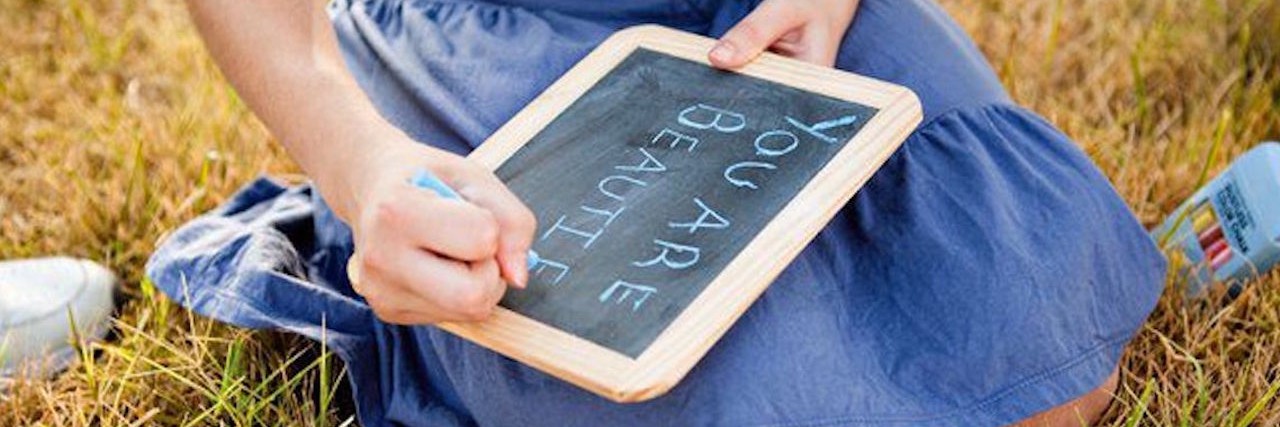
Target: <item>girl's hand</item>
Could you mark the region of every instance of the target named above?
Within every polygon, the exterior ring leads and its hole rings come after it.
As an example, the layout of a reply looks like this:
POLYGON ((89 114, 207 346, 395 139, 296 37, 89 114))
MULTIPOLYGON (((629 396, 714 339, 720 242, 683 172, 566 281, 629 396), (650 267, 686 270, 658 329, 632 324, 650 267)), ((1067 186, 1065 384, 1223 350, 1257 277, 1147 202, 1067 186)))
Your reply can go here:
POLYGON ((851 23, 859 0, 765 0, 751 13, 726 33, 709 53, 709 59, 714 66, 724 68, 735 68, 745 65, 766 49, 782 55, 825 66, 833 66, 841 40, 851 23))
POLYGON ((351 165, 355 201, 352 221, 357 253, 352 263, 360 275, 353 285, 380 318, 390 323, 409 324, 483 320, 488 317, 505 292, 504 279, 522 289, 528 278, 526 258, 536 226, 534 215, 488 170, 456 155, 405 140, 380 145, 376 153, 351 165), (442 198, 431 191, 415 187, 407 181, 415 169, 427 167, 464 197, 465 201, 442 198))

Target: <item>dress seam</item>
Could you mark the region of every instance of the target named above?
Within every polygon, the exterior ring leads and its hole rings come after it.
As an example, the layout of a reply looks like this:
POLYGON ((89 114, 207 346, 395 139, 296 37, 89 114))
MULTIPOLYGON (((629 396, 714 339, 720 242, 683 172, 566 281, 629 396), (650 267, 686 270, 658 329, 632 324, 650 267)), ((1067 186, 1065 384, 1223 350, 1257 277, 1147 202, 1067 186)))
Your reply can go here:
POLYGON ((1029 112, 1026 109, 1007 100, 993 100, 967 104, 962 104, 954 106, 934 115, 926 115, 927 120, 919 124, 911 136, 914 137, 922 130, 926 129, 941 121, 966 112, 976 112, 1001 109, 1017 113, 1029 112))

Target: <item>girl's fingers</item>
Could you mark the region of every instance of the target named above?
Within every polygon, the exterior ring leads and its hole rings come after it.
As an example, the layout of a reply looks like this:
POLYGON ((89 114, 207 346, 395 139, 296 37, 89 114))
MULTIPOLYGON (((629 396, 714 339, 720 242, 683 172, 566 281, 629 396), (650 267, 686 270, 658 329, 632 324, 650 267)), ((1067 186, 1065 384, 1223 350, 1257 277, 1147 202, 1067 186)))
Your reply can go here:
POLYGON ((505 292, 505 285, 501 278, 495 261, 489 260, 472 263, 466 263, 434 257, 419 263, 409 271, 410 275, 402 278, 413 293, 423 296, 438 306, 445 307, 443 320, 468 321, 477 321, 487 319, 505 292))
POLYGON ((823 35, 811 34, 805 34, 805 37, 800 41, 796 47, 791 50, 787 56, 807 62, 825 66, 834 66, 840 40, 834 40, 834 41, 823 35))
POLYGON ((470 263, 467 265, 473 277, 485 283, 486 296, 483 300, 487 310, 485 317, 496 307, 506 292, 506 284, 502 281, 500 266, 497 260, 489 260, 470 263))
POLYGON ((406 291, 398 283, 403 280, 400 268, 401 262, 392 260, 391 248, 381 248, 358 252, 359 276, 353 284, 353 289, 364 298, 366 302, 379 318, 386 322, 396 324, 421 324, 437 322, 443 320, 442 316, 447 310, 422 296, 406 291))
POLYGON ((396 323, 432 323, 444 321, 478 321, 488 317, 505 291, 494 260, 469 263, 446 259, 418 249, 402 247, 369 248, 363 253, 361 280, 368 282, 361 285, 361 293, 382 319, 396 323))
POLYGON ((762 3, 746 17, 728 31, 712 49, 708 56, 712 65, 722 68, 735 68, 746 64, 764 51, 783 35, 805 23, 802 14, 787 1, 770 0, 762 3))
POLYGON ((476 261, 493 258, 497 251, 499 225, 490 211, 464 201, 442 198, 431 192, 406 185, 395 198, 377 206, 377 228, 384 231, 385 236, 378 242, 402 241, 412 245, 453 259, 465 261, 476 261))
POLYGON ((528 278, 527 254, 532 245, 533 236, 537 226, 535 216, 504 184, 491 174, 485 173, 469 178, 469 182, 458 190, 468 201, 491 212, 498 226, 497 247, 496 257, 503 277, 518 288, 525 288, 528 278))
POLYGON ((766 0, 740 22, 728 31, 712 49, 708 55, 712 65, 723 68, 735 68, 744 65, 767 49, 789 57, 825 66, 834 65, 839 46, 852 20, 859 2, 855 0, 766 0))

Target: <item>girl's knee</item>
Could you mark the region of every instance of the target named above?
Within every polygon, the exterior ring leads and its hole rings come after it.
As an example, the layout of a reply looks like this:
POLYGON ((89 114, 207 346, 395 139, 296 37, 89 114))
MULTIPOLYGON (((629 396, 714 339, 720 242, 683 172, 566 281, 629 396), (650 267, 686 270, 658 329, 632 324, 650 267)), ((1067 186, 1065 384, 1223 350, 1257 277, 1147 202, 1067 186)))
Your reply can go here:
POLYGON ((1118 376, 1119 368, 1117 367, 1103 382, 1100 386, 1073 400, 1035 415, 1015 424, 1016 427, 1074 427, 1094 425, 1108 408, 1115 395, 1118 384, 1118 376))

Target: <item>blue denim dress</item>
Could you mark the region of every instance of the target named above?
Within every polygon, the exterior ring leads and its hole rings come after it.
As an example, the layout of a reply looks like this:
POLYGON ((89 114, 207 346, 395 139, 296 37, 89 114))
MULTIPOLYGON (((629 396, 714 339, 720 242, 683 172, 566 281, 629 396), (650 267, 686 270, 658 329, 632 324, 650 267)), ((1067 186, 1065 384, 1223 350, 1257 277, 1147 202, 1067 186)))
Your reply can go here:
MULTIPOLYGON (((165 293, 198 313, 244 327, 286 330, 323 340, 347 362, 360 418, 366 425, 628 426, 1001 425, 1053 407, 1095 388, 1116 367, 1123 348, 1143 322, 1162 290, 1164 260, 1108 181, 1074 143, 1037 115, 1013 105, 980 52, 938 6, 924 0, 863 0, 841 49, 836 67, 911 87, 924 103, 925 121, 677 387, 664 396, 637 404, 615 404, 435 328, 395 326, 380 322, 346 280, 345 264, 352 251, 351 233, 309 186, 285 187, 264 179, 249 184, 218 209, 183 226, 160 244, 146 272, 165 293)), ((671 0, 607 1, 335 1, 329 10, 349 68, 384 116, 417 140, 466 154, 614 30, 637 24, 655 23, 712 36, 721 35, 755 6, 751 1, 671 0)))

